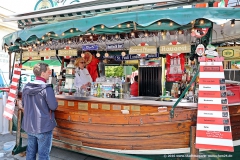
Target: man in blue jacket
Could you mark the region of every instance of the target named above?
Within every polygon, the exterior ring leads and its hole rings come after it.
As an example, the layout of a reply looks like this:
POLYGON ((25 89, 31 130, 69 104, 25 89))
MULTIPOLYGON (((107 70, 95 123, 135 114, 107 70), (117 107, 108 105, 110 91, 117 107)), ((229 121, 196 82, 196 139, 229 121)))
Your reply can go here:
POLYGON ((36 154, 38 153, 39 160, 50 160, 49 155, 51 150, 52 142, 52 131, 57 125, 55 120, 54 111, 57 109, 58 105, 53 89, 50 84, 45 84, 51 74, 51 71, 48 65, 44 63, 39 63, 34 66, 33 71, 34 75, 36 76, 36 80, 34 82, 28 83, 25 86, 22 93, 22 104, 24 109, 24 113, 22 125, 22 129, 28 134, 28 140, 26 160, 36 160, 36 154))

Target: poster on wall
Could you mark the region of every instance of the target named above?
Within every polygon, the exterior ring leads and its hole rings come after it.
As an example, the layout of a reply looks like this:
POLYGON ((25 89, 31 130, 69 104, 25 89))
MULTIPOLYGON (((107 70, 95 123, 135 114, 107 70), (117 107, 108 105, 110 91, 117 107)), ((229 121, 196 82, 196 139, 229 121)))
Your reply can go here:
POLYGON ((172 82, 181 81, 182 79, 182 75, 184 72, 185 57, 184 54, 167 54, 166 57, 166 68, 167 72, 166 74, 167 80, 168 82, 172 82))

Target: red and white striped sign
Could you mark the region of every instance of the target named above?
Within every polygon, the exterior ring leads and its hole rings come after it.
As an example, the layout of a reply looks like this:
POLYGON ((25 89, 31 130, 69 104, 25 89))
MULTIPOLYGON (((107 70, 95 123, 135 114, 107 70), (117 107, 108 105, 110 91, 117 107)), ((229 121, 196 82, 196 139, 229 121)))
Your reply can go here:
POLYGON ((199 59, 200 63, 199 86, 199 94, 197 122, 196 135, 196 148, 201 149, 219 150, 224 151, 228 151, 232 152, 234 151, 232 138, 230 118, 229 113, 227 97, 225 80, 222 63, 223 59, 221 58, 213 58, 211 59, 203 57, 199 59))
POLYGON ((10 86, 10 90, 8 96, 7 102, 5 107, 4 110, 3 116, 9 120, 11 120, 13 116, 15 107, 15 101, 17 96, 18 90, 18 83, 20 78, 21 72, 21 66, 17 64, 15 64, 14 72, 13 73, 12 82, 10 86))

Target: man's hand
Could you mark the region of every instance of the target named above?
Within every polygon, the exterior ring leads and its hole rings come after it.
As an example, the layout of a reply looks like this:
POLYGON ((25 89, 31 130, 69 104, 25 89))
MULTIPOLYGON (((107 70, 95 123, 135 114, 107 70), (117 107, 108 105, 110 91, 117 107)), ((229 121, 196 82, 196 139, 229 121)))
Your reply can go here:
POLYGON ((24 112, 24 109, 22 105, 22 101, 18 99, 17 99, 16 103, 17 103, 18 108, 24 112))

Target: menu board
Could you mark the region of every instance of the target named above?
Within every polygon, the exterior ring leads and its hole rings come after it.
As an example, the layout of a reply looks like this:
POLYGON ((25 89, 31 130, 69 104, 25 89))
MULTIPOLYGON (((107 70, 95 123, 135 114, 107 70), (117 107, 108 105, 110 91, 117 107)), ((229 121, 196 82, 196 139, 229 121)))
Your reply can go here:
POLYGON ((199 57, 200 65, 199 81, 198 110, 197 120, 196 137, 196 148, 201 149, 205 149, 225 151, 233 152, 234 151, 232 138, 230 118, 229 113, 227 96, 225 80, 223 68, 223 64, 222 62, 223 58, 210 58, 201 57, 200 59, 199 57))

